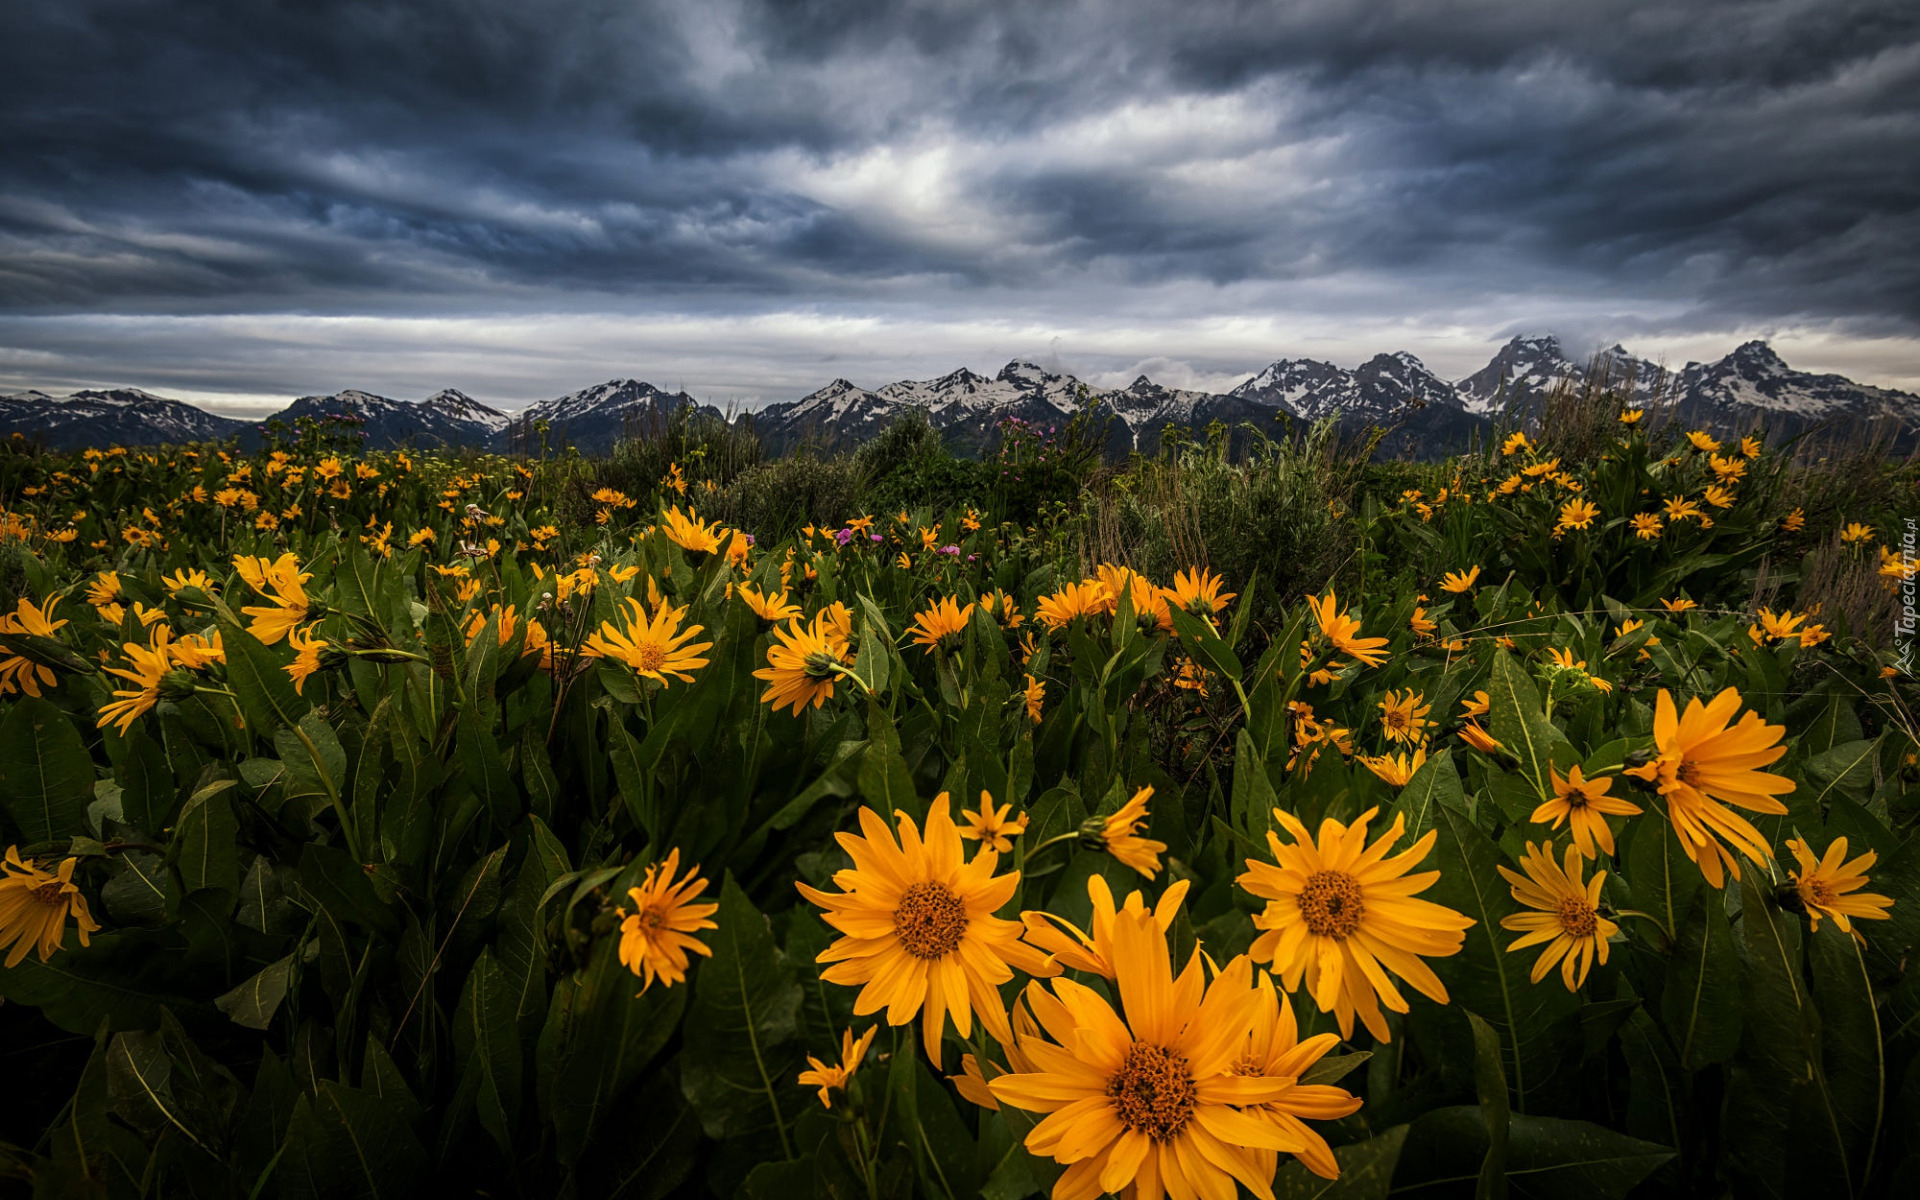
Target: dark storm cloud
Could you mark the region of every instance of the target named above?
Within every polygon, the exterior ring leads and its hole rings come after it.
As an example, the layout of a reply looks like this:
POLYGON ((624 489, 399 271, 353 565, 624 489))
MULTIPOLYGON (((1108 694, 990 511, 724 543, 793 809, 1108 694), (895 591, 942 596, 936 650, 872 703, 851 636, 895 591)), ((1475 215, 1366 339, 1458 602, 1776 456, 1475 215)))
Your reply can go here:
POLYGON ((1644 3, 1433 2, 808 3, 465 0, 280 4, 67 0, 5 6, 0 30, 0 308, 17 316, 74 313, 432 314, 632 307, 743 313, 796 304, 907 304, 976 314, 1019 298, 1079 319, 1158 288, 1219 310, 1355 277, 1393 280, 1407 315, 1473 306, 1496 296, 1576 297, 1679 329, 1800 320, 1912 335, 1920 316, 1920 8, 1906 0, 1644 3))

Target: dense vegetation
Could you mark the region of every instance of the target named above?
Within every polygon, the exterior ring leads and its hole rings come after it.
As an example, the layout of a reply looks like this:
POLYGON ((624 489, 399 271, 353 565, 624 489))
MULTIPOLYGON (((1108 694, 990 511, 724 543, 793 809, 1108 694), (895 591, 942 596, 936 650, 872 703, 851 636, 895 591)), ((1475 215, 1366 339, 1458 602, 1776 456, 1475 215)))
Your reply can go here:
POLYGON ((1437 464, 1375 463, 1325 425, 1280 439, 1215 437, 1107 469, 1079 430, 1011 427, 986 461, 952 458, 925 424, 899 426, 859 453, 763 459, 749 436, 689 417, 598 458, 358 453, 353 430, 308 423, 263 447, 47 454, 16 439, 0 466, 0 1033, 11 1084, 0 1104, 0 1176, 36 1195, 1023 1196, 1908 1194, 1920 1179, 1920 787, 1914 682, 1894 633, 1916 569, 1899 522, 1920 508, 1920 471, 1877 454, 1715 441, 1590 389, 1478 454, 1437 464))

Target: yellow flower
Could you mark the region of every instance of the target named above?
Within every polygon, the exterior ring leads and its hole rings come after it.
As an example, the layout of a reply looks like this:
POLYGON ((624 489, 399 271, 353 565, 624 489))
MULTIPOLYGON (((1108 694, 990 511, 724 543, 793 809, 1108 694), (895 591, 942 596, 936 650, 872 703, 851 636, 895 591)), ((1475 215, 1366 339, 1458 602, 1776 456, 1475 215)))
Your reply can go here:
MULTIPOLYGON (((1290 1086, 1276 1098, 1246 1107, 1243 1112, 1274 1125, 1279 1131, 1303 1144, 1293 1155, 1311 1172, 1329 1180, 1339 1178, 1339 1165, 1325 1139, 1305 1123, 1304 1118, 1335 1121, 1359 1111, 1363 1102, 1339 1086, 1298 1083, 1311 1067, 1339 1044, 1339 1038, 1329 1031, 1300 1042, 1298 1027, 1289 998, 1275 987, 1270 973, 1259 972, 1256 987, 1259 996, 1249 1040, 1232 1072, 1238 1076, 1286 1080, 1290 1086)), ((1272 1179, 1278 1166, 1276 1151, 1254 1148, 1257 1178, 1272 1179)))
POLYGON ((1163 599, 1167 602, 1197 616, 1210 616, 1219 612, 1238 594, 1220 592, 1224 578, 1197 567, 1187 571, 1177 571, 1171 588, 1160 589, 1163 599))
POLYGON ((1433 633, 1438 627, 1438 623, 1425 618, 1426 610, 1422 607, 1416 607, 1410 619, 1410 627, 1417 636, 1425 637, 1433 633))
POLYGON ((1632 516, 1631 523, 1636 537, 1645 540, 1654 540, 1660 537, 1663 527, 1660 517, 1651 513, 1637 513, 1632 516))
POLYGON ((271 564, 260 565, 260 583, 254 584, 249 568, 241 563, 262 564, 263 560, 235 559, 242 575, 256 591, 269 593, 270 605, 242 607, 241 612, 254 619, 247 630, 265 645, 277 644, 296 625, 307 619, 311 603, 302 585, 313 576, 299 571, 297 557, 290 552, 271 564))
POLYGON ((1863 542, 1870 539, 1874 533, 1874 527, 1857 522, 1848 524, 1840 533, 1840 540, 1846 543, 1853 544, 1863 542))
POLYGON ((1765 837, 1743 817, 1722 806, 1729 803, 1765 815, 1784 815, 1788 808, 1774 797, 1794 791, 1792 780, 1756 770, 1784 755, 1787 747, 1776 745, 1785 733, 1785 727, 1767 725, 1757 713, 1748 712, 1736 726, 1728 726, 1743 702, 1737 690, 1728 687, 1705 706, 1694 697, 1680 714, 1669 690, 1662 688, 1657 698, 1654 731, 1657 755, 1643 766, 1626 768, 1625 772, 1652 783, 1667 800, 1669 817, 1682 847, 1716 889, 1724 885, 1723 864, 1736 880, 1741 877, 1738 862, 1720 838, 1756 861, 1771 861, 1774 855, 1765 837))
POLYGON ((996 590, 982 595, 979 600, 980 607, 999 621, 1005 629, 1016 629, 1026 620, 1018 606, 1004 590, 996 590))
POLYGON ((1404 787, 1426 762, 1425 748, 1416 748, 1410 758, 1404 753, 1397 756, 1389 754, 1376 757, 1362 756, 1359 761, 1382 780, 1395 787, 1404 787))
POLYGON ((1499 742, 1492 737, 1479 724, 1469 721, 1459 731, 1459 736, 1470 747, 1482 753, 1490 755, 1498 754, 1503 748, 1499 742))
POLYGON ((1421 704, 1423 696, 1409 688, 1404 695, 1390 690, 1378 704, 1382 712, 1381 721, 1384 733, 1390 740, 1399 742, 1422 743, 1427 740, 1426 728, 1430 723, 1424 719, 1431 710, 1431 706, 1421 704))
POLYGON ((972 603, 960 607, 955 597, 945 597, 926 610, 916 614, 909 628, 913 644, 922 645, 928 655, 943 645, 949 650, 953 649, 975 607, 972 603))
POLYGON ((1337 595, 1331 591, 1323 598, 1309 597, 1307 601, 1319 630, 1337 651, 1349 655, 1370 667, 1376 667, 1386 660, 1382 649, 1389 643, 1386 637, 1365 638, 1360 636, 1362 630, 1361 622, 1338 610, 1337 595))
POLYGON ((1721 444, 1704 432, 1698 431, 1690 431, 1687 435, 1688 440, 1695 449, 1709 454, 1716 453, 1721 449, 1721 444))
POLYGON ((1781 519, 1781 527, 1784 532, 1798 532, 1804 528, 1806 519, 1803 508, 1798 507, 1781 519))
POLYGON ((811 1069, 800 1074, 796 1082, 800 1085, 817 1087, 819 1100, 825 1108, 832 1109, 831 1093, 835 1090, 846 1091, 849 1080, 860 1064, 879 1028, 877 1024, 869 1027, 859 1039, 855 1040, 851 1028, 843 1031, 840 1062, 832 1066, 809 1054, 808 1059, 811 1069))
POLYGON ((1561 509, 1556 530, 1575 529, 1588 529, 1600 511, 1597 505, 1583 499, 1575 499, 1566 502, 1561 509))
POLYGON ((712 552, 721 548, 720 534, 725 531, 717 524, 700 521, 695 510, 690 508, 684 515, 675 504, 665 516, 664 532, 669 540, 690 552, 712 552))
MULTIPOLYGON (((1024 813, 1016 818, 1010 818, 1011 803, 995 807, 988 791, 981 790, 978 810, 961 810, 961 818, 967 822, 968 828, 959 831, 963 839, 978 841, 1000 853, 1012 851, 1012 839, 1021 836, 1027 830, 1028 818, 1024 813)), ((948 794, 943 791, 935 802, 945 802, 948 794)))
POLYGON ((1703 498, 1713 507, 1725 509, 1733 506, 1736 499, 1735 495, 1731 490, 1715 485, 1710 485, 1703 490, 1703 498))
POLYGON ((135 643, 123 643, 122 648, 131 664, 131 668, 107 667, 107 672, 137 685, 130 689, 114 689, 114 699, 101 707, 96 725, 102 728, 115 723, 123 735, 127 732, 135 719, 152 709, 159 701, 161 683, 169 668, 168 629, 164 624, 152 628, 149 646, 143 647, 135 643))
POLYGON ((1621 423, 1630 426, 1638 424, 1645 415, 1645 409, 1630 408, 1622 410, 1618 419, 1621 423))
POLYGON ((125 598, 116 572, 102 572, 86 585, 86 601, 97 609, 124 603, 125 598))
POLYGON ((1516 431, 1508 436, 1502 443, 1502 454, 1508 456, 1533 448, 1524 432, 1516 431))
POLYGON ((660 604, 650 619, 644 606, 638 599, 628 597, 625 602, 630 610, 623 630, 610 621, 603 622, 600 631, 588 637, 584 646, 589 653, 619 660, 641 676, 670 687, 669 675, 687 682, 692 682, 691 672, 707 665, 709 660, 698 655, 712 646, 712 642, 687 644, 705 629, 700 625, 691 625, 683 631, 678 627, 687 610, 660 604))
POLYGON ((1724 483, 1738 482, 1746 474, 1747 464, 1743 459, 1713 455, 1709 459, 1710 466, 1720 481, 1724 483))
POLYGON ((669 987, 684 981, 690 963, 689 952, 711 957, 711 949, 693 935, 700 931, 718 928, 709 918, 719 909, 717 904, 695 902, 707 886, 695 866, 676 882, 679 859, 678 847, 672 850, 665 862, 649 865, 639 886, 628 890, 634 911, 619 910, 624 919, 620 927, 619 960, 643 981, 643 994, 658 979, 669 987))
POLYGON ((985 846, 964 862, 962 841, 943 800, 931 805, 923 833, 905 813, 898 814, 897 836, 871 808, 861 807, 859 818, 864 836, 840 833, 836 838, 855 864, 833 876, 840 893, 830 894, 796 883, 804 898, 826 910, 824 920, 843 935, 815 959, 830 964, 820 975, 825 982, 862 987, 852 1010, 859 1017, 886 1009, 889 1025, 905 1025, 920 1015, 926 1052, 936 1069, 942 1062, 941 1041, 949 1014, 962 1040, 970 1037, 976 1012, 989 1034, 1003 1042, 1013 1038, 997 987, 1011 979, 1015 967, 1035 976, 1057 971, 1046 957, 1020 941, 1021 924, 992 915, 1011 898, 1019 883, 1019 871, 996 876, 997 852, 985 846))
POLYGON ((170 576, 163 576, 162 580, 170 596, 178 597, 179 593, 189 587, 196 588, 209 595, 216 591, 217 587, 205 571, 195 568, 182 568, 170 576))
POLYGON ((1583 778, 1581 766, 1574 764, 1564 776, 1550 765, 1550 780, 1556 797, 1539 805, 1529 817, 1532 823, 1549 823, 1556 832, 1563 822, 1570 822, 1573 841, 1582 857, 1596 857, 1595 843, 1610 856, 1616 848, 1606 815, 1631 816, 1643 812, 1640 806, 1629 801, 1608 796, 1613 777, 1583 778))
POLYGON ((786 630, 774 628, 774 644, 769 646, 767 656, 768 666, 754 672, 754 676, 767 682, 768 686, 760 699, 776 709, 788 704, 796 717, 809 704, 820 708, 833 694, 837 667, 850 666, 853 659, 845 639, 834 630, 823 611, 807 626, 797 619, 790 621, 786 630))
POLYGON ((1691 599, 1682 597, 1675 599, 1662 598, 1661 603, 1671 614, 1680 614, 1697 607, 1697 603, 1691 599))
POLYGON ((1532 911, 1512 914, 1501 919, 1502 928, 1524 934, 1507 948, 1509 953, 1537 945, 1546 944, 1530 975, 1537 985, 1558 962, 1567 990, 1576 991, 1584 982, 1596 958, 1601 965, 1607 961, 1610 938, 1618 931, 1617 925, 1597 913, 1607 871, 1597 870, 1590 881, 1582 881, 1584 865, 1579 849, 1568 846, 1563 866, 1555 861, 1548 846, 1529 843, 1521 860, 1524 876, 1501 865, 1496 869, 1509 882, 1514 899, 1532 911))
POLYGON ((1889 919, 1887 910, 1894 902, 1890 897, 1858 891, 1870 882, 1866 873, 1877 861, 1877 852, 1869 851, 1850 861, 1844 861, 1848 847, 1848 838, 1840 837, 1830 843, 1823 858, 1816 859, 1804 839, 1788 839, 1784 844, 1797 861, 1797 868, 1790 871, 1799 898, 1806 910, 1813 930, 1817 930, 1822 916, 1830 917, 1843 931, 1852 932, 1851 919, 1889 919))
POLYGON ((9 948, 4 964, 9 970, 17 965, 34 949, 43 964, 62 948, 67 920, 73 918, 82 946, 90 945, 90 934, 102 928, 91 916, 86 899, 71 878, 79 860, 72 857, 64 859, 53 873, 40 869, 34 862, 21 860, 17 846, 10 846, 0 864, 0 948, 9 948))
POLYGON ((1470 699, 1461 700, 1463 718, 1469 718, 1487 715, 1490 711, 1490 695, 1485 691, 1475 691, 1470 699))
POLYGON ((986 1085, 1001 1103, 1048 1114, 1025 1137, 1027 1151, 1068 1165, 1051 1192, 1055 1200, 1087 1200, 1105 1193, 1147 1199, 1232 1196, 1240 1185, 1269 1198, 1271 1174, 1261 1175, 1256 1150, 1298 1154, 1308 1148, 1302 1139, 1240 1109, 1283 1097, 1295 1080, 1248 1077, 1231 1073, 1249 1043, 1257 1001, 1246 958, 1237 958, 1205 985, 1197 949, 1176 979, 1164 937, 1145 913, 1117 919, 1114 934, 1119 1012, 1101 995, 1068 979, 1030 985, 1024 997, 1046 1035, 1020 1036, 1017 1047, 1035 1070, 1000 1074, 986 1085))
POLYGON ((1666 517, 1671 523, 1690 518, 1705 522, 1705 518, 1697 503, 1680 496, 1666 498, 1664 504, 1666 517))
POLYGON ((1373 807, 1348 826, 1329 818, 1322 821, 1318 844, 1298 817, 1275 808, 1273 816, 1294 840, 1285 846, 1271 830, 1267 840, 1278 865, 1251 860, 1237 882, 1249 893, 1269 902, 1253 923, 1262 931, 1250 949, 1257 961, 1270 961, 1290 993, 1305 983, 1321 1011, 1335 1014, 1344 1037, 1351 1037, 1356 1013, 1378 1041, 1389 1041, 1391 1032, 1379 1010, 1380 1000, 1396 1012, 1408 1012, 1408 1004, 1388 976, 1389 971, 1438 1003, 1447 1003, 1447 990, 1422 958, 1458 954, 1473 920, 1439 905, 1413 897, 1439 879, 1439 871, 1406 874, 1430 852, 1437 835, 1430 830, 1406 852, 1388 859, 1386 853, 1404 830, 1404 819, 1396 816, 1392 828, 1370 847, 1366 845, 1367 826, 1379 811, 1373 807))
POLYGON ((1807 619, 1805 615, 1796 616, 1789 611, 1784 611, 1777 615, 1764 606, 1757 610, 1760 627, 1767 636, 1777 640, 1800 637, 1800 627, 1807 619))
POLYGON ((1160 856, 1167 848, 1165 843, 1139 836, 1139 830, 1146 825, 1148 818, 1147 803, 1154 791, 1152 786, 1140 788, 1119 810, 1102 820, 1096 817, 1089 820, 1089 827, 1098 822, 1097 845, 1117 860, 1150 879, 1160 870, 1160 856))
POLYGON ((760 618, 773 623, 802 616, 802 610, 799 605, 790 601, 789 594, 785 589, 770 595, 762 592, 750 584, 740 584, 738 593, 752 611, 760 618))
POLYGON ((1041 719, 1042 707, 1045 691, 1045 683, 1028 673, 1026 677, 1027 683, 1024 694, 1026 709, 1030 720, 1037 724, 1041 719))
POLYGON ((407 543, 410 548, 432 543, 436 541, 437 536, 434 530, 428 527, 422 527, 410 535, 407 543))
POLYGON ((288 633, 288 643, 296 652, 296 659, 285 668, 292 679, 297 693, 303 694, 303 687, 306 679, 321 669, 320 654, 330 645, 326 640, 312 637, 301 630, 295 629, 288 633))
POLYGON ((1162 935, 1172 927, 1191 882, 1183 880, 1170 884, 1156 905, 1149 909, 1141 892, 1131 891, 1122 906, 1117 907, 1111 890, 1105 878, 1097 874, 1089 877, 1087 890, 1092 907, 1090 933, 1047 911, 1029 910, 1021 914, 1027 943, 1051 957, 1059 967, 1093 973, 1111 980, 1116 979, 1112 935, 1118 914, 1149 915, 1162 935))
POLYGON ((1446 572, 1441 586, 1443 591, 1456 594, 1463 594, 1473 590, 1482 570, 1479 565, 1475 565, 1465 572, 1446 572))
MULTIPOLYGON (((37 607, 25 598, 18 600, 15 613, 0 615, 0 634, 53 638, 57 630, 68 624, 66 620, 53 621, 51 615, 59 600, 59 595, 50 595, 37 607)), ((42 684, 51 686, 57 682, 57 676, 50 667, 0 648, 0 697, 16 689, 31 697, 40 697, 42 684)))
POLYGON ((1056 630, 1064 627, 1075 618, 1109 611, 1114 599, 1104 585, 1096 581, 1086 581, 1079 583, 1068 583, 1052 595, 1037 600, 1036 617, 1050 628, 1056 630))

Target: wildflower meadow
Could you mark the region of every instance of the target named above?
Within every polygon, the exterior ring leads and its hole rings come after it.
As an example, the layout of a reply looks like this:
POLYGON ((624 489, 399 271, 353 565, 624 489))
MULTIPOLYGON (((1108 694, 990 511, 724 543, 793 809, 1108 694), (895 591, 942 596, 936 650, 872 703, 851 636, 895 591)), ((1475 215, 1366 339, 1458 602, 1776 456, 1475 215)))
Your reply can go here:
POLYGON ((1536 427, 1442 464, 1365 464, 1304 433, 1284 446, 1179 445, 1119 468, 1044 446, 1018 452, 1070 477, 1056 496, 953 465, 936 488, 809 489, 782 520, 749 518, 742 483, 684 447, 645 475, 575 456, 367 450, 319 426, 239 444, 58 453, 0 445, 0 1054, 0 1180, 32 1196, 990 1197, 1905 1196, 1920 1187, 1920 728, 1891 618, 1917 564, 1887 531, 1920 490, 1889 462, 1879 492, 1753 438, 1714 438, 1615 404, 1574 435, 1536 427))

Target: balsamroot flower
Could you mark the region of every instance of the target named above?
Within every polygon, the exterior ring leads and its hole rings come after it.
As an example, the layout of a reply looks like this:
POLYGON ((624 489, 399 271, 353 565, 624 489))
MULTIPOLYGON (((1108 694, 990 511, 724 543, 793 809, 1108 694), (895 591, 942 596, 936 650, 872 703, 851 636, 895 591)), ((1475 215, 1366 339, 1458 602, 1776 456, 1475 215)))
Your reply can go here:
POLYGON ((1104 877, 1095 874, 1088 879, 1088 892, 1093 911, 1090 932, 1083 931, 1068 921, 1049 912, 1032 910, 1021 913, 1027 943, 1051 955, 1058 966, 1097 974, 1114 980, 1112 929, 1118 914, 1148 913, 1163 934, 1172 926, 1191 884, 1186 879, 1170 884, 1158 903, 1149 910, 1140 891, 1130 892, 1123 906, 1117 909, 1112 892, 1104 877))
POLYGON ((971 602, 962 607, 954 597, 946 597, 915 616, 909 630, 913 644, 921 645, 929 655, 937 648, 953 649, 975 607, 971 602))
POLYGON ((1790 871, 1798 898, 1808 914, 1811 929, 1817 930, 1822 916, 1829 917, 1844 931, 1852 933, 1851 919, 1888 919, 1893 900, 1886 896, 1859 891, 1870 882, 1865 872, 1877 862, 1877 852, 1869 851, 1847 862, 1848 838, 1840 837, 1831 842, 1822 858, 1816 858, 1803 839, 1790 839, 1784 844, 1796 859, 1797 867, 1790 871))
POLYGON ((1020 872, 994 875, 998 853, 984 846, 965 862, 961 838, 943 798, 932 803, 922 831, 906 813, 897 814, 897 835, 870 807, 859 810, 863 836, 840 832, 836 837, 855 865, 834 875, 838 895, 795 884, 804 898, 826 910, 824 920, 843 935, 815 959, 829 965, 820 975, 825 982, 860 987, 853 1014, 866 1017, 885 1008, 889 1025, 905 1025, 920 1016, 928 1059, 937 1069, 942 1061, 941 1043, 949 1015, 962 1039, 971 1037, 975 1014, 990 1034, 1003 1043, 1013 1037, 998 987, 1012 978, 1014 967, 1032 975, 1052 975, 1058 970, 1045 955, 1020 941, 1021 924, 992 915, 1014 895, 1020 872))
POLYGON ((811 1055, 807 1055, 811 1069, 800 1074, 796 1082, 802 1086, 814 1086, 818 1088, 818 1097, 824 1108, 832 1109, 831 1093, 836 1090, 845 1092, 852 1076, 859 1066, 880 1026, 874 1025, 856 1040, 851 1029, 843 1031, 840 1062, 832 1067, 811 1055))
POLYGON ((698 656, 712 646, 711 642, 688 645, 705 627, 696 624, 681 631, 679 625, 687 608, 674 608, 661 602, 650 619, 641 600, 629 597, 625 602, 629 609, 624 628, 616 627, 613 622, 603 622, 600 631, 588 637, 584 646, 588 652, 622 662, 639 675, 670 687, 669 675, 688 683, 692 681, 691 672, 708 665, 708 659, 698 656))
POLYGON ((1148 786, 1140 789, 1116 812, 1105 818, 1093 817, 1084 822, 1081 830, 1082 840, 1089 848, 1102 850, 1151 880, 1160 869, 1160 856, 1167 848, 1165 843, 1139 836, 1139 830, 1146 825, 1148 818, 1147 803, 1155 790, 1148 786))
POLYGON ((1743 703, 1738 691, 1729 687, 1704 706, 1696 696, 1681 714, 1668 690, 1662 688, 1657 698, 1654 726, 1656 756, 1643 766, 1625 768, 1625 773, 1648 781, 1666 799, 1670 821, 1685 853, 1699 866, 1710 885, 1723 887, 1726 873, 1739 880, 1740 869, 1732 848, 1756 861, 1773 861, 1773 852, 1766 838, 1746 819, 1724 806, 1730 804, 1766 815, 1784 815, 1788 808, 1774 797, 1792 792, 1796 785, 1788 778, 1756 770, 1784 756, 1787 747, 1777 745, 1787 730, 1766 724, 1757 713, 1747 712, 1737 725, 1728 726, 1743 703))
POLYGON ((838 667, 850 666, 854 658, 846 636, 823 609, 808 626, 795 618, 785 630, 774 628, 774 642, 767 651, 768 666, 752 673, 769 684, 760 699, 776 710, 787 705, 796 717, 810 704, 817 708, 833 696, 838 667))
POLYGON ((1367 826, 1379 811, 1375 807, 1347 826, 1330 818, 1322 821, 1318 843, 1295 815, 1276 809, 1273 816, 1294 840, 1285 846, 1271 830, 1268 839, 1275 865, 1250 859, 1238 882, 1248 892, 1269 902, 1253 923, 1262 931, 1249 951, 1257 961, 1270 962, 1290 993, 1305 983, 1321 1011, 1336 1014, 1344 1037, 1350 1037, 1356 1014, 1379 1041, 1390 1041, 1390 1031, 1380 1011, 1380 1001, 1396 1012, 1408 1012, 1408 1004, 1389 977, 1389 971, 1438 1003, 1447 1003, 1448 991, 1422 958, 1458 954, 1474 921, 1453 910, 1413 897, 1439 879, 1439 871, 1408 874, 1430 851, 1438 836, 1431 830, 1407 851, 1389 859, 1386 853, 1404 830, 1404 818, 1396 817, 1390 830, 1368 847, 1367 826))
POLYGON ((1557 769, 1550 766, 1550 780, 1556 797, 1539 805, 1529 817, 1532 823, 1549 823, 1556 832, 1563 823, 1570 821, 1574 844, 1582 857, 1596 857, 1596 845, 1610 855, 1614 853, 1614 840, 1605 816, 1632 816, 1642 812, 1641 807, 1629 801, 1608 796, 1613 777, 1583 778, 1581 766, 1574 764, 1563 777, 1557 769))
POLYGON ((102 928, 91 916, 86 899, 71 879, 79 860, 70 857, 63 860, 54 872, 45 871, 31 861, 22 861, 17 846, 10 846, 0 867, 0 949, 8 949, 4 965, 10 969, 22 961, 30 951, 37 950, 41 962, 47 962, 62 947, 67 919, 73 918, 82 946, 90 945, 90 934, 102 928))
POLYGON ((669 987, 684 981, 690 963, 689 952, 711 957, 712 950, 693 935, 699 931, 718 928, 709 918, 719 909, 716 903, 696 903, 707 885, 694 866, 676 882, 680 851, 675 847, 664 862, 649 865, 640 885, 628 891, 633 910, 621 909, 619 956, 621 963, 643 979, 642 993, 658 979, 669 987))
MULTIPOLYGON (((1246 1107, 1243 1111, 1278 1128, 1281 1132, 1303 1144, 1293 1155, 1309 1170, 1325 1179, 1337 1179, 1339 1166, 1324 1138, 1305 1123, 1305 1118, 1336 1121, 1359 1110, 1363 1102, 1344 1089, 1329 1085, 1302 1085, 1297 1082, 1316 1063, 1337 1046, 1340 1039, 1329 1031, 1300 1042, 1297 1023, 1289 998, 1277 990, 1270 974, 1261 970, 1256 983, 1258 998, 1249 1041, 1232 1072, 1240 1076, 1287 1080, 1291 1085, 1275 1099, 1246 1107)), ((1271 1179, 1277 1168, 1277 1153, 1256 1147, 1253 1155, 1262 1177, 1271 1179)))
POLYGON ((1502 917, 1501 928, 1525 933, 1508 947, 1508 953, 1543 944, 1547 945, 1531 971, 1531 981, 1538 984, 1558 962, 1568 991, 1576 991, 1584 982, 1594 961, 1607 962, 1609 939, 1619 930, 1616 924, 1597 914, 1607 871, 1597 870, 1590 881, 1582 881, 1583 857, 1577 846, 1566 848, 1564 866, 1554 860, 1550 844, 1537 846, 1529 841, 1521 861, 1524 875, 1498 865, 1497 870, 1509 882, 1514 899, 1532 911, 1502 917))
MULTIPOLYGON (((1017 817, 1010 817, 1012 806, 1010 802, 996 807, 987 791, 981 790, 978 810, 961 810, 961 818, 967 822, 968 827, 959 831, 963 839, 978 841, 1000 853, 1011 852, 1013 839, 1023 835, 1027 828, 1029 818, 1024 813, 1017 817)), ((946 801, 949 794, 942 792, 935 802, 946 801)))
POLYGON ((1361 622, 1339 609, 1336 594, 1331 591, 1323 598, 1309 597, 1307 601, 1319 630, 1337 652, 1346 654, 1370 667, 1376 667, 1386 660, 1383 648, 1389 643, 1386 637, 1362 638, 1361 622))

